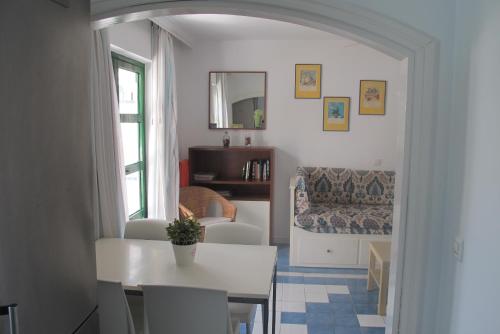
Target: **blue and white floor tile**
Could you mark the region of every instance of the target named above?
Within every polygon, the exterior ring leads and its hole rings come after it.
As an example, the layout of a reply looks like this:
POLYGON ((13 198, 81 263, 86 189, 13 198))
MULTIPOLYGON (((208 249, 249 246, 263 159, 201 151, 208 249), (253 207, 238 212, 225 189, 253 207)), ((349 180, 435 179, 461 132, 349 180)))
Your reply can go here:
MULTIPOLYGON (((378 291, 367 291, 367 269, 310 268, 289 266, 288 257, 288 246, 280 246, 278 252, 278 271, 276 291, 276 334, 385 334, 385 318, 377 314, 377 307, 378 291)), ((262 334, 262 319, 260 305, 255 316, 252 334, 262 334)), ((241 333, 246 334, 244 325, 241 325, 241 333)), ((271 323, 271 313, 269 319, 271 323)))

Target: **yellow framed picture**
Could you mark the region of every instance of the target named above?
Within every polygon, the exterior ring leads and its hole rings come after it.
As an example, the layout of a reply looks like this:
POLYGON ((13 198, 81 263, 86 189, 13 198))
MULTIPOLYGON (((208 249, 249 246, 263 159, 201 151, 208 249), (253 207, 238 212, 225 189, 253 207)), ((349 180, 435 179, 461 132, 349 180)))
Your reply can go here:
POLYGON ((350 97, 324 97, 323 104, 323 131, 349 131, 350 107, 350 97))
POLYGON ((359 115, 385 115, 385 110, 386 90, 387 82, 379 80, 361 80, 360 83, 359 110, 359 115))
POLYGON ((295 99, 321 99, 321 64, 295 64, 295 99))

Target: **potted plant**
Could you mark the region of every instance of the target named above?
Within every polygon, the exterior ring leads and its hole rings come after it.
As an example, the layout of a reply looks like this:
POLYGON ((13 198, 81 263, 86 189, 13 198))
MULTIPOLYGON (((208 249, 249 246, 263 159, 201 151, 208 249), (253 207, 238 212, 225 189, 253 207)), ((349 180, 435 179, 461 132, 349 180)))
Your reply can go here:
POLYGON ((196 245, 201 236, 201 226, 193 216, 188 218, 177 219, 166 228, 168 236, 172 244, 173 249, 177 265, 184 266, 193 264, 196 250, 196 245))

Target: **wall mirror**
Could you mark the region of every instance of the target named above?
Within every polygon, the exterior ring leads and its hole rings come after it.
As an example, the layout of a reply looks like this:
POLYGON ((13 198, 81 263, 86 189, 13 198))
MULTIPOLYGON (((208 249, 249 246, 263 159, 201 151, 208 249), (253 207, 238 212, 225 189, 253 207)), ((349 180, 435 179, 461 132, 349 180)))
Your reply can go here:
POLYGON ((265 129, 266 123, 266 89, 267 81, 266 72, 240 72, 236 71, 228 72, 209 72, 209 129, 265 129))

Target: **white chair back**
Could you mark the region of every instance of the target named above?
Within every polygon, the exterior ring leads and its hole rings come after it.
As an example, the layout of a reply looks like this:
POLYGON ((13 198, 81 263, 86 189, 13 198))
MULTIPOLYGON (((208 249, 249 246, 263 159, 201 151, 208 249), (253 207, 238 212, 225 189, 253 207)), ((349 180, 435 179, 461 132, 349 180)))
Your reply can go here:
POLYGON ((208 243, 236 244, 251 245, 262 245, 263 233, 262 229, 256 226, 242 223, 227 222, 229 223, 219 223, 206 226, 205 231, 205 236, 204 241, 208 243))
POLYGON ((126 222, 124 237, 126 239, 133 239, 156 240, 168 240, 167 235, 166 228, 168 224, 166 220, 152 219, 139 219, 126 222))
POLYGON ((227 294, 225 291, 207 289, 183 287, 163 286, 146 285, 142 287, 144 299, 146 323, 149 329, 149 334, 181 333, 186 334, 204 334, 211 333, 216 334, 233 333, 228 309, 227 294))
POLYGON ((134 324, 123 288, 120 282, 98 281, 97 288, 97 295, 100 331, 101 334, 135 334, 134 324))

